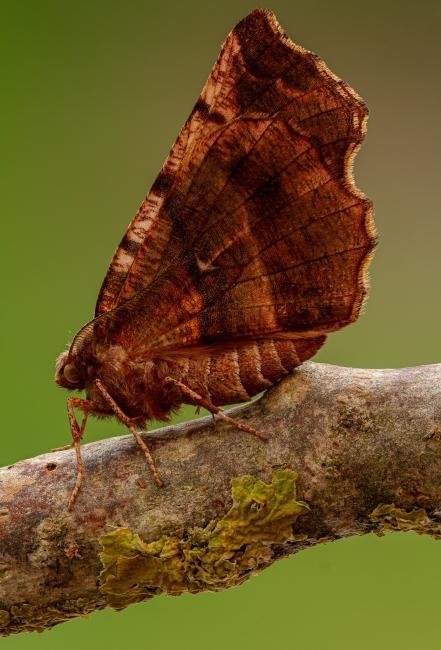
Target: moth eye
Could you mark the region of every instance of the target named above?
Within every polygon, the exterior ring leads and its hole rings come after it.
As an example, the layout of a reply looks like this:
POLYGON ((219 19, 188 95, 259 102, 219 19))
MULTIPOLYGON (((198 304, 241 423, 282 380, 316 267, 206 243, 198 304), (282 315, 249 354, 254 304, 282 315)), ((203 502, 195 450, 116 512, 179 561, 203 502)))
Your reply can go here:
POLYGON ((69 363, 64 367, 63 372, 64 377, 69 383, 74 384, 78 383, 80 379, 79 374, 76 367, 73 363, 69 363))

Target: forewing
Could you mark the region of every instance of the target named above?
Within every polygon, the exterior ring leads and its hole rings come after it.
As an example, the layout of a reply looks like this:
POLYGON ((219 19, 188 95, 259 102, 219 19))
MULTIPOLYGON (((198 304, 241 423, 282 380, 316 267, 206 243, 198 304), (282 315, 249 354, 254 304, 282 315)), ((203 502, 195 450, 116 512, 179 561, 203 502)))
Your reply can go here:
POLYGON ((351 158, 364 134, 367 112, 363 101, 331 73, 319 58, 290 42, 280 29, 271 11, 256 10, 235 27, 228 37, 212 73, 165 166, 119 247, 100 294, 98 313, 113 309, 107 329, 110 338, 123 340, 139 353, 217 343, 234 338, 264 338, 274 334, 319 336, 355 320, 365 293, 365 269, 375 241, 369 201, 354 187, 351 176, 351 158))

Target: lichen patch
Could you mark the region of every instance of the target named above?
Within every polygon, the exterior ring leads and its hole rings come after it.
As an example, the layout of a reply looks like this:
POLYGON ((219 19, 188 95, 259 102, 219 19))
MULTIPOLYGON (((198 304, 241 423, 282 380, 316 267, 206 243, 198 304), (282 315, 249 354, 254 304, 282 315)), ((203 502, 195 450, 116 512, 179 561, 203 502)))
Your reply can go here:
POLYGON ((424 508, 416 508, 409 511, 397 507, 393 504, 380 504, 370 515, 370 519, 379 526, 375 533, 380 536, 389 531, 413 531, 421 535, 429 535, 437 539, 441 539, 441 523, 437 521, 432 521, 424 508))
POLYGON ((249 475, 232 480, 233 505, 223 518, 211 521, 205 528, 195 528, 179 536, 165 535, 149 543, 144 542, 138 534, 126 528, 119 528, 104 535, 99 539, 103 549, 100 556, 103 567, 100 577, 100 590, 106 596, 108 604, 116 609, 122 609, 131 603, 141 601, 163 592, 176 595, 186 592, 219 591, 242 582, 251 575, 271 562, 273 555, 272 545, 283 543, 292 537, 292 527, 299 515, 308 510, 307 505, 296 500, 295 490, 296 472, 287 469, 275 471, 269 484, 249 475))

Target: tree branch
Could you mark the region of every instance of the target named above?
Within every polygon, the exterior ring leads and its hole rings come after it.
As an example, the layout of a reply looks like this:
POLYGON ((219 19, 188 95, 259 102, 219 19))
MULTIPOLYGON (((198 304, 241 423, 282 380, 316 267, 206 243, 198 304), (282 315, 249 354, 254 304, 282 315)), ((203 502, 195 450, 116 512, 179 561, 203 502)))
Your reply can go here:
MULTIPOLYGON (((82 446, 87 475, 73 513, 66 510, 76 471, 73 451, 50 453, 0 469, 0 628, 4 635, 27 629, 41 629, 108 605, 120 606, 167 590, 173 593, 234 585, 278 558, 316 543, 374 531, 410 529, 440 537, 441 526, 441 364, 394 370, 363 370, 307 362, 259 400, 234 410, 234 416, 269 434, 267 443, 219 421, 214 429, 210 418, 163 429, 147 437, 166 487, 158 489, 150 477, 144 458, 129 435, 82 446), (232 521, 238 521, 238 509, 232 512, 231 480, 248 474, 268 482, 276 468, 292 468, 297 472, 296 495, 291 494, 291 521, 281 505, 271 528, 253 528, 252 536, 228 547, 228 563, 225 555, 227 542, 219 542, 228 523, 230 540, 232 521), (169 557, 164 552, 164 540, 172 540, 181 571, 185 555, 185 572, 172 584, 163 576, 169 557), (106 559, 98 556, 105 539, 108 546, 123 526, 125 548, 119 551, 119 564, 113 555, 107 556, 107 573, 98 580, 106 559), (222 544, 222 579, 216 563, 216 580, 206 577, 207 564, 222 544), (110 587, 124 571, 135 584, 117 587, 131 598, 119 601, 110 587), (205 549, 188 561, 198 543, 205 549), (164 536, 159 547, 146 544, 164 536), (157 577, 149 579, 153 559, 157 577), (289 521, 289 534, 281 534, 289 521)), ((256 497, 244 518, 269 505, 256 497)))

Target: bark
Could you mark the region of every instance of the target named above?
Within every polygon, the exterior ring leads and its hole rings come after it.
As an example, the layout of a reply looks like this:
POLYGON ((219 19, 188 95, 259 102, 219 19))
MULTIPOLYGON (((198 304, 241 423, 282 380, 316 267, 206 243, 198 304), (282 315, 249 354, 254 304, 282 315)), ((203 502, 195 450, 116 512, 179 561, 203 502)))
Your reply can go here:
POLYGON ((65 508, 76 476, 74 451, 50 453, 0 469, 0 627, 4 635, 27 629, 44 629, 62 621, 107 606, 106 596, 100 589, 98 578, 101 569, 99 536, 117 527, 127 527, 148 542, 165 534, 188 531, 223 517, 231 506, 231 479, 248 474, 270 482, 273 469, 291 467, 298 473, 297 498, 310 506, 295 522, 293 537, 283 543, 274 544, 268 562, 316 543, 374 531, 411 529, 440 537, 441 498, 441 364, 394 370, 362 370, 307 362, 259 400, 230 412, 236 417, 269 434, 267 443, 219 420, 214 428, 210 417, 144 435, 154 453, 165 487, 159 490, 152 480, 143 456, 130 435, 87 444, 82 447, 87 474, 73 513, 65 508))

